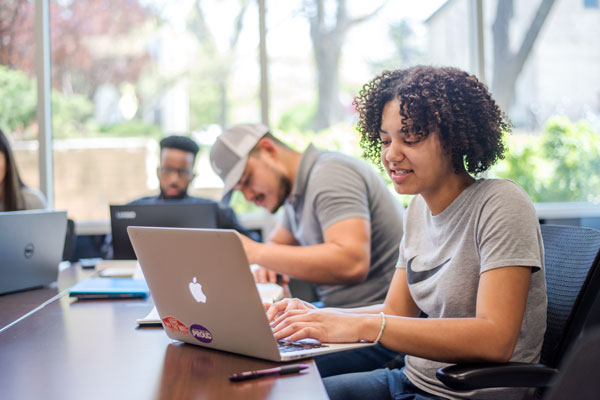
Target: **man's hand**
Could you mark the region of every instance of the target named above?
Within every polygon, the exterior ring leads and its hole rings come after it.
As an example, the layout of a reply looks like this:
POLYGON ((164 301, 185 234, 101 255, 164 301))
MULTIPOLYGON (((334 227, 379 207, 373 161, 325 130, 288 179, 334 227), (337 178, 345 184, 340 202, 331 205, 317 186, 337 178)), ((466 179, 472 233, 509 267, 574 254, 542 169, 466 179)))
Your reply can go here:
MULTIPOLYGON (((239 235, 248 260, 251 265, 252 270, 256 283, 277 283, 278 275, 276 272, 258 265, 257 264, 258 252, 262 250, 262 246, 266 246, 263 244, 255 241, 244 235, 239 235)), ((289 283, 289 277, 285 275, 281 275, 281 283, 289 283)))
POLYGON ((289 283, 290 278, 286 275, 278 275, 276 272, 263 267, 256 264, 251 265, 251 269, 255 279, 256 283, 289 283), (282 279, 278 282, 278 276, 282 279))

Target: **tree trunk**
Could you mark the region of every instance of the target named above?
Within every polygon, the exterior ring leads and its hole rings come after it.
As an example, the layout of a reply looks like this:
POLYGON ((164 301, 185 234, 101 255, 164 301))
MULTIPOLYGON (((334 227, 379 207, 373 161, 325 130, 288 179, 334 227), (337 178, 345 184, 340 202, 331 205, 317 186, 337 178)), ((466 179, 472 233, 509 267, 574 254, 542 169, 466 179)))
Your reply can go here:
POLYGON ((491 89, 498 104, 503 111, 508 113, 513 101, 516 81, 523 67, 529 56, 540 31, 553 5, 556 0, 542 0, 528 29, 521 43, 517 52, 510 52, 509 28, 510 22, 514 15, 513 0, 498 0, 496 17, 492 27, 494 47, 493 52, 493 76, 491 89))
POLYGON ((314 44, 315 60, 317 68, 318 92, 318 103, 314 126, 317 131, 327 128, 340 120, 341 114, 341 105, 338 98, 339 88, 339 64, 341 49, 341 45, 336 46, 332 41, 336 41, 336 38, 330 37, 333 35, 322 35, 320 41, 314 44))
POLYGON ((318 98, 317 113, 314 123, 315 130, 321 130, 329 127, 338 122, 342 119, 342 106, 339 100, 339 65, 343 43, 347 32, 351 27, 372 17, 382 9, 387 0, 382 2, 374 11, 361 17, 350 19, 347 13, 346 0, 337 0, 337 6, 335 18, 326 18, 325 13, 324 0, 312 0, 306 2, 308 18, 310 23, 310 30, 317 71, 318 98), (325 21, 330 19, 335 22, 328 27, 325 21))
POLYGON ((228 118, 230 105, 228 87, 232 74, 232 63, 243 27, 243 22, 246 11, 248 7, 249 0, 240 0, 239 9, 233 23, 233 31, 229 41, 229 45, 223 54, 219 54, 215 39, 213 34, 208 28, 206 23, 201 0, 196 0, 194 8, 194 13, 188 22, 189 29, 196 35, 199 42, 204 44, 211 54, 209 55, 215 58, 214 62, 223 65, 218 69, 214 78, 216 82, 219 98, 218 104, 219 110, 218 122, 222 129, 225 129, 229 123, 228 118))

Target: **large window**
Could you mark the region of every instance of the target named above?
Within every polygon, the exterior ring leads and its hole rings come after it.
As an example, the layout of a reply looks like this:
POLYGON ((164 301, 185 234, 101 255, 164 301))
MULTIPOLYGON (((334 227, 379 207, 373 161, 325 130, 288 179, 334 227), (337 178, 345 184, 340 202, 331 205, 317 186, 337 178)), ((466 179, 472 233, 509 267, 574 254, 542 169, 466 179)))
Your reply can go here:
MULTIPOLYGON (((221 126, 243 119, 254 119, 259 115, 257 98, 258 76, 256 7, 254 2, 224 1, 183 2, 90 0, 85 2, 71 1, 53 1, 51 9, 51 36, 53 88, 64 96, 64 102, 53 102, 56 207, 68 209, 71 216, 79 220, 108 219, 108 203, 122 203, 157 192, 158 139, 167 134, 193 135, 200 143, 209 143, 214 131, 213 126, 221 126)), ((207 151, 204 147, 198 163, 200 178, 192 189, 192 193, 215 197, 219 191, 217 183, 204 181, 207 151)))
MULTIPOLYGON (((55 207, 65 208, 76 221, 107 220, 109 203, 120 203, 157 192, 158 139, 170 133, 189 134, 202 146, 191 194, 218 198, 221 183, 208 166, 208 149, 221 128, 234 123, 260 121, 268 103, 268 122, 274 132, 300 149, 310 141, 332 149, 360 155, 352 100, 364 83, 383 70, 423 63, 450 65, 473 71, 473 36, 483 31, 483 68, 480 74, 515 125, 514 133, 506 138, 510 152, 489 175, 512 178, 524 187, 535 202, 577 202, 596 203, 600 201, 600 73, 600 11, 588 2, 571 2, 567 0, 519 2, 512 0, 499 1, 443 0, 420 2, 341 0, 192 0, 180 1, 158 0, 50 0, 55 207), (265 4, 266 58, 260 58, 259 4, 265 4), (473 29, 473 4, 482 3, 482 30, 473 29), (267 82, 261 82, 261 66, 267 70, 267 82)), ((34 60, 33 55, 33 3, 27 0, 11 0, 0 5, 2 81, 2 126, 15 141, 22 173, 29 185, 37 186, 34 60)), ((240 212, 251 210, 239 199, 233 201, 240 212)))

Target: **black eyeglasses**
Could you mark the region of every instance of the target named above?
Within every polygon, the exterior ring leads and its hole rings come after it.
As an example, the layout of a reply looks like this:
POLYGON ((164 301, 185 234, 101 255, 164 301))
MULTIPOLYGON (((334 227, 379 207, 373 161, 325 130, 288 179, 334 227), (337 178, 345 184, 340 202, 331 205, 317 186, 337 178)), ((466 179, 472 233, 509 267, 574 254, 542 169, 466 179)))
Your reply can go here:
POLYGON ((177 174, 179 178, 188 178, 193 175, 193 171, 188 169, 179 168, 163 167, 159 167, 158 170, 159 174, 163 176, 168 176, 174 173, 176 173, 177 174))

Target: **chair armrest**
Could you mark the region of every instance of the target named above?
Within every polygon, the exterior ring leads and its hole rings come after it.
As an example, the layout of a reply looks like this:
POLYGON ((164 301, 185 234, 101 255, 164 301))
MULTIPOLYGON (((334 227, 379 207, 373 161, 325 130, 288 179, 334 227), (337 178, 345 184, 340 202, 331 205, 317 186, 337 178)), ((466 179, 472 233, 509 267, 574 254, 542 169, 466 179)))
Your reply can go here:
POLYGON ((472 390, 497 387, 542 387, 549 386, 551 378, 553 377, 557 370, 546 366, 542 364, 536 364, 513 362, 507 363, 489 363, 457 364, 441 368, 436 373, 436 377, 443 383, 450 388, 456 390, 472 390))

